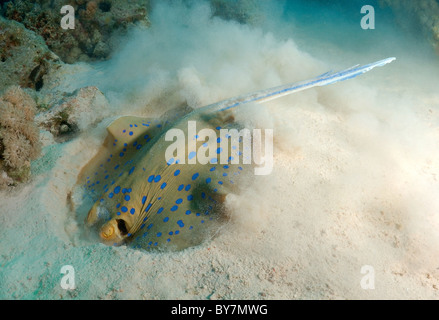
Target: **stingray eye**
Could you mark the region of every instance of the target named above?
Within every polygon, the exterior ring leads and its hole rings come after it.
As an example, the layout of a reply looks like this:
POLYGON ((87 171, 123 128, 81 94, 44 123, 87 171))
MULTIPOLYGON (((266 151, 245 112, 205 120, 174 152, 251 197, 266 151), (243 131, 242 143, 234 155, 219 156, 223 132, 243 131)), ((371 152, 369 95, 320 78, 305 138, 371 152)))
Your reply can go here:
POLYGON ((115 230, 113 224, 109 224, 111 225, 104 225, 101 230, 101 234, 102 238, 107 239, 107 240, 111 238, 114 234, 115 230))

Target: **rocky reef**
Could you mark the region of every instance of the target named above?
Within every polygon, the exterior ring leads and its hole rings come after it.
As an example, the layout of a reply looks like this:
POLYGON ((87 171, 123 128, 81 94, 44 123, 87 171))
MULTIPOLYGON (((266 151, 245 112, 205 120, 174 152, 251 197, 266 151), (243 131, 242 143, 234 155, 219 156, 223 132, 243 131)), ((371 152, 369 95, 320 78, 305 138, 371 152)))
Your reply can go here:
POLYGON ((0 189, 17 184, 19 182, 27 181, 30 176, 30 161, 35 159, 40 155, 39 129, 34 120, 36 109, 36 104, 31 96, 18 86, 10 86, 0 98, 0 189))
POLYGON ((40 90, 44 83, 44 76, 50 69, 59 67, 59 58, 48 49, 42 37, 27 29, 21 24, 17 22, 4 19, 0 15, 0 64, 1 68, 0 81, 0 92, 9 86, 14 85, 18 85, 25 88, 40 90))
POLYGON ((120 36, 131 26, 135 24, 149 25, 148 16, 149 0, 96 0, 92 1, 80 0, 75 0, 68 3, 63 0, 14 0, 3 3, 2 13, 7 18, 21 23, 28 29, 43 37, 48 47, 66 63, 73 63, 77 61, 87 61, 107 58, 116 44, 115 37, 120 36), (71 5, 75 10, 75 30, 65 30, 60 27, 60 21, 63 16, 59 10, 66 4, 71 5))

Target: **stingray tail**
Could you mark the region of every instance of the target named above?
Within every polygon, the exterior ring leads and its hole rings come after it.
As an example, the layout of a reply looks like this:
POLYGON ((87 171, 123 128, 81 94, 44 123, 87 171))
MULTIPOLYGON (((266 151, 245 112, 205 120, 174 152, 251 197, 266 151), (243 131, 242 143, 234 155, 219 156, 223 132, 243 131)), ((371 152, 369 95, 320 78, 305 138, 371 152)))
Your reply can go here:
POLYGON ((385 59, 362 66, 358 65, 345 70, 333 73, 334 72, 327 72, 313 79, 280 86, 255 92, 226 100, 204 107, 212 109, 211 111, 222 111, 240 106, 240 105, 252 102, 260 103, 272 100, 293 93, 317 86, 323 86, 345 80, 350 79, 367 72, 376 67, 383 66, 395 60, 397 58, 391 57, 386 59, 385 59))

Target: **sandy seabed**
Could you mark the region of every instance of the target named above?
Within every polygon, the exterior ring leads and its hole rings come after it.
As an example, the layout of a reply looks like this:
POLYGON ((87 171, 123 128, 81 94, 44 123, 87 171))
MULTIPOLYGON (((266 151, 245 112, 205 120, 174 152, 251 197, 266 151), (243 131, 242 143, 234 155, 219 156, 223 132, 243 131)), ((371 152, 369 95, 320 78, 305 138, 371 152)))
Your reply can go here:
MULTIPOLYGON (((0 297, 4 299, 365 299, 439 299, 439 92, 439 63, 436 56, 420 60, 395 48, 396 62, 357 78, 326 87, 312 89, 258 106, 249 106, 238 111, 236 117, 257 127, 275 129, 274 169, 272 175, 256 177, 251 186, 225 199, 231 218, 216 237, 199 246, 176 253, 145 252, 124 247, 107 247, 88 238, 82 224, 80 196, 73 192, 74 209, 68 206, 67 196, 73 189, 81 167, 93 156, 105 135, 105 122, 92 126, 76 139, 57 144, 47 132, 42 132, 43 156, 32 164, 33 179, 30 183, 0 194, 0 265, 0 297), (70 264, 75 270, 76 290, 64 290, 61 286, 61 268, 70 264), (362 266, 371 266, 374 271, 374 289, 362 289, 362 266)), ((363 54, 349 52, 342 58, 336 54, 345 52, 335 47, 326 61, 302 50, 291 40, 282 41, 271 35, 242 26, 218 20, 197 22, 189 25, 188 34, 196 34, 206 48, 201 50, 201 46, 179 51, 180 61, 166 68, 178 70, 175 75, 158 62, 153 69, 160 77, 145 83, 129 82, 125 85, 131 88, 130 97, 112 91, 102 78, 91 78, 110 100, 111 114, 159 115, 162 109, 153 105, 159 101, 164 105, 185 101, 194 108, 237 94, 293 81, 311 78, 335 66, 343 68, 384 58, 379 52, 363 54), (167 98, 163 94, 170 91, 178 93, 167 98)), ((139 45, 139 38, 146 33, 150 46, 154 46, 155 36, 139 30, 110 64, 103 64, 103 74, 115 75, 125 70, 120 79, 137 79, 135 72, 147 72, 150 68, 137 64, 146 45, 139 45), (128 48, 134 45, 141 47, 135 53, 128 48), (121 62, 125 59, 137 61, 128 65, 121 62)), ((69 67, 62 76, 69 80, 67 85, 79 86, 80 73, 69 67)), ((152 60, 161 53, 158 49, 149 55, 152 60)), ((94 72, 88 65, 79 69, 94 72)))

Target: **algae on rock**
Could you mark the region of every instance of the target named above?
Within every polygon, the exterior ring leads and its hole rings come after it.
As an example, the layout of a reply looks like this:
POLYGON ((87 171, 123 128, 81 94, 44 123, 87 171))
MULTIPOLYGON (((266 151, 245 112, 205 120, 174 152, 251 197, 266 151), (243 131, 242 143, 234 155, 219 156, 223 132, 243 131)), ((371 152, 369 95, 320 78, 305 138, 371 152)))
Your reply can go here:
POLYGON ((24 90, 17 86, 10 86, 0 98, 0 189, 28 180, 30 176, 30 161, 36 159, 40 154, 39 129, 34 121, 36 109, 35 101, 24 90))

